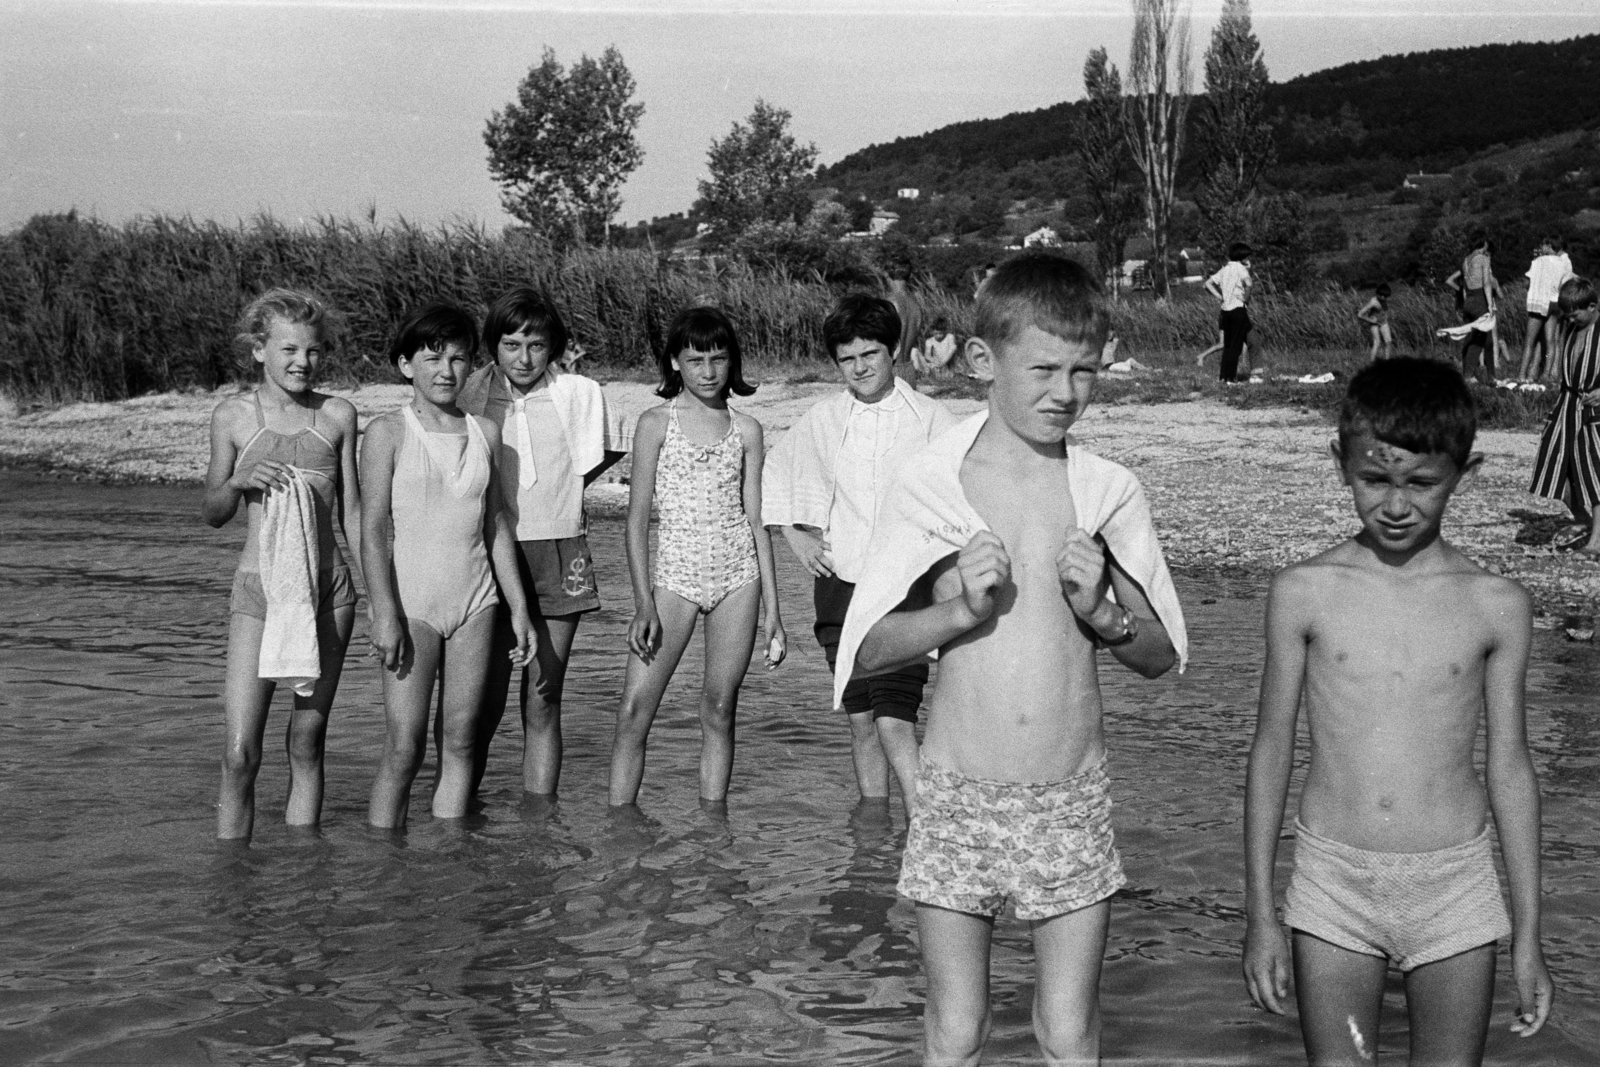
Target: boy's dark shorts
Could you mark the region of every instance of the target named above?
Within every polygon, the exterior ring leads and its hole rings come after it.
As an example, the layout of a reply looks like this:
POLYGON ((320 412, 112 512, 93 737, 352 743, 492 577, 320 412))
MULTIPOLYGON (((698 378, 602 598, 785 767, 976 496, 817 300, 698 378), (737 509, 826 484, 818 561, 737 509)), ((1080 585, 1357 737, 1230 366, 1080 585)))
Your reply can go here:
MULTIPOLYGON (((849 714, 872 713, 873 719, 890 718, 915 723, 929 672, 925 662, 868 678, 852 679, 843 691, 843 708, 849 714)), ((817 577, 814 584, 815 636, 824 651, 830 672, 834 670, 844 621, 855 586, 837 577, 817 577)))
POLYGON ((592 560, 585 535, 547 540, 519 541, 517 556, 520 575, 529 603, 529 615, 535 617, 559 617, 598 610, 600 603, 592 560))

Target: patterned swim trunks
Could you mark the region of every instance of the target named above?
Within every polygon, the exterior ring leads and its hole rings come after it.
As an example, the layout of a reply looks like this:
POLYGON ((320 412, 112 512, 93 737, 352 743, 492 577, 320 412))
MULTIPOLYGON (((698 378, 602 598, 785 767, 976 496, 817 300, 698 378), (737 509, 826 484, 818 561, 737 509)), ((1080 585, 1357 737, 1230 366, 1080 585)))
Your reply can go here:
POLYGON ((1104 761, 1072 778, 1044 783, 989 781, 959 774, 924 760, 919 769, 917 803, 908 832, 898 891, 916 902, 970 914, 998 916, 1010 901, 1019 919, 1036 920, 1072 912, 1107 898, 1126 883, 1109 820, 1111 801, 1104 761))
POLYGON ((1494 864, 1493 850, 1487 826, 1474 840, 1442 849, 1418 853, 1375 852, 1328 839, 1311 832, 1296 819, 1295 868, 1286 894, 1285 925, 1354 952, 1390 958, 1403 972, 1509 937, 1511 929, 1494 864))

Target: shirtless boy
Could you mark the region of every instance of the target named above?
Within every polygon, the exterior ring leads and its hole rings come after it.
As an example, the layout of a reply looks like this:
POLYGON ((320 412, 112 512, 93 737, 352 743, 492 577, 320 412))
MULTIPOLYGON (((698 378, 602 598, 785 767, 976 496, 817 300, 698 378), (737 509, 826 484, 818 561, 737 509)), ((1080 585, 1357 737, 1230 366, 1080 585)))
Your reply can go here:
POLYGON ((1031 927, 1036 957, 1035 1032, 1049 1063, 1096 1063, 1099 1050, 1098 984, 1111 896, 1125 881, 1112 839, 1095 649, 1150 678, 1165 672, 1185 649, 1182 619, 1140 487, 1128 470, 1067 444, 1066 433, 1090 401, 1109 324, 1107 305, 1092 274, 1072 261, 1052 254, 1024 253, 1002 265, 981 291, 966 355, 990 387, 988 410, 955 426, 908 460, 881 508, 877 535, 840 642, 838 694, 852 673, 888 670, 938 650, 939 661, 899 888, 915 902, 927 987, 925 1053, 928 1064, 976 1064, 990 1026, 989 957, 993 923, 1009 901, 1031 927))
POLYGON ((1246 797, 1247 907, 1245 980, 1258 1006, 1282 1014, 1292 953, 1274 913, 1274 869, 1303 691, 1310 729, 1311 758, 1296 822, 1297 842, 1284 922, 1290 928, 1297 1003, 1306 1051, 1312 1064, 1374 1063, 1386 968, 1392 960, 1405 976, 1412 1064, 1481 1064, 1493 994, 1496 942, 1509 934, 1520 1007, 1512 1030, 1528 1037, 1539 1030, 1550 1012, 1553 989, 1539 943, 1539 796, 1525 738, 1523 692, 1530 637, 1530 597, 1519 585, 1482 569, 1439 536, 1442 513, 1462 477, 1479 466, 1472 399, 1458 371, 1441 362, 1401 357, 1371 364, 1352 379, 1332 451, 1363 528, 1354 538, 1274 576, 1267 609, 1267 657, 1246 797), (1511 890, 1509 922, 1494 867, 1486 816, 1493 813, 1511 890), (1487 722, 1486 793, 1472 765, 1480 716, 1487 722))

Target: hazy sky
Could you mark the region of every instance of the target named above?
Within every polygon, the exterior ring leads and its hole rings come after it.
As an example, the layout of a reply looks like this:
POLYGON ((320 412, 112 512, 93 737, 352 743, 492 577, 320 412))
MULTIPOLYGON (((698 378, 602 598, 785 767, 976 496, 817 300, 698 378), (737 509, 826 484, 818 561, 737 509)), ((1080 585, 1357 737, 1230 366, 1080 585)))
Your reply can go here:
MULTIPOLYGON (((785 0, 574 0, 564 3, 257 0, 0 0, 0 229, 10 229, 34 213, 78 208, 112 221, 154 212, 233 220, 265 209, 288 221, 320 214, 403 216, 429 223, 459 217, 505 223, 485 162, 482 128, 548 44, 565 64, 615 43, 634 75, 646 112, 637 132, 646 158, 625 189, 623 222, 684 209, 693 201, 708 145, 762 97, 793 112, 795 131, 830 163, 867 144, 920 133, 950 122, 1036 108, 1080 95, 1082 63, 1089 48, 1104 44, 1122 65, 1132 24, 1126 0, 785 0)), ((1600 1, 1573 0, 1256 0, 1254 21, 1274 80, 1382 54, 1501 41, 1551 40, 1600 31, 1600 1)), ((1198 57, 1222 0, 1197 0, 1193 7, 1198 57)))

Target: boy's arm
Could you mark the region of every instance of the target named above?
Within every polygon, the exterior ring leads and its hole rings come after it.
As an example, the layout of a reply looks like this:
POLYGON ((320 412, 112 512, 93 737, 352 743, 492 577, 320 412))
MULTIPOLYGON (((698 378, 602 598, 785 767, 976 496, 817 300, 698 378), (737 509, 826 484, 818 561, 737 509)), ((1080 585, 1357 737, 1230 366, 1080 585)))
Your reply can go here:
POLYGON ((745 457, 743 488, 743 504, 756 547, 762 592, 763 608, 762 630, 765 644, 765 662, 769 670, 778 666, 786 656, 787 637, 782 625, 775 567, 770 535, 761 518, 762 490, 761 481, 765 455, 763 431, 758 419, 736 412, 734 417, 740 421, 745 457))
POLYGON ((1057 559, 1058 577, 1066 600, 1081 622, 1095 634, 1119 662, 1145 677, 1154 678, 1170 669, 1177 655, 1162 621, 1157 617, 1142 589, 1116 562, 1100 540, 1079 529, 1073 529, 1057 559), (1132 613, 1135 636, 1129 641, 1123 628, 1124 610, 1132 613), (1113 604, 1105 595, 1108 587, 1116 590, 1117 604, 1113 604))
POLYGON ((1540 945, 1540 801, 1535 771, 1527 748, 1524 706, 1524 690, 1531 633, 1531 599, 1524 589, 1506 580, 1497 588, 1488 615, 1495 623, 1494 643, 1485 660, 1484 689, 1487 743, 1486 774, 1488 794, 1497 829, 1510 890, 1513 932, 1513 969, 1518 991, 1518 1021, 1510 1028, 1525 1037, 1537 1032, 1547 1019, 1553 1002, 1553 986, 1540 945))
POLYGON ((1276 574, 1270 587, 1266 626, 1266 656, 1259 701, 1257 723, 1248 761, 1245 813, 1246 895, 1247 928, 1243 964, 1248 991, 1257 1005, 1276 1014, 1283 1014, 1291 968, 1289 946, 1276 917, 1274 874, 1291 769, 1297 719, 1306 667, 1309 625, 1303 609, 1313 595, 1303 574, 1293 569, 1276 574))
POLYGON ((630 650, 648 663, 661 639, 661 626, 654 600, 649 560, 649 530, 657 463, 665 435, 666 421, 661 408, 653 408, 639 415, 632 454, 625 546, 634 600, 634 615, 628 633, 630 650))
POLYGON ((1361 321, 1370 325, 1377 325, 1372 316, 1379 302, 1376 298, 1372 298, 1357 311, 1357 318, 1361 321))
POLYGON ((1205 280, 1204 287, 1207 292, 1219 301, 1223 301, 1223 296, 1218 279, 1220 273, 1215 274, 1205 280))
POLYGON ((829 546, 821 532, 812 527, 800 525, 777 526, 794 554, 810 574, 816 577, 834 576, 833 562, 828 552, 829 546))
MULTIPOLYGON (((918 659, 983 623, 993 615, 997 593, 1010 578, 1010 561, 1001 542, 991 531, 979 531, 955 557, 954 569, 960 580, 960 592, 951 598, 908 610, 891 611, 871 627, 856 654, 855 667, 865 674, 878 673, 918 659)), ((939 565, 948 568, 948 558, 939 565)))

